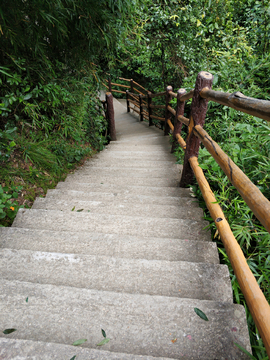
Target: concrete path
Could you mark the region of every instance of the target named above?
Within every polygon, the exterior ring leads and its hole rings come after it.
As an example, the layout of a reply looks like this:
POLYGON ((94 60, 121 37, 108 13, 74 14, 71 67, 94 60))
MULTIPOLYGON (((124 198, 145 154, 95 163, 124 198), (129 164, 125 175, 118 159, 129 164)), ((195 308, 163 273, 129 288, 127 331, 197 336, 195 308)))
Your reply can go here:
POLYGON ((114 99, 117 135, 117 141, 113 142, 63 182, 58 184, 56 190, 49 190, 46 198, 38 198, 31 209, 21 209, 11 228, 0 228, 1 241, 0 319, 1 328, 0 347, 0 359, 55 359, 59 360, 84 359, 149 359, 219 359, 249 359, 233 343, 238 343, 251 352, 244 308, 233 303, 228 267, 220 264, 216 244, 212 242, 204 220, 202 211, 188 189, 179 188, 181 166, 175 164, 175 158, 170 153, 169 137, 164 137, 162 131, 145 123, 140 123, 137 117, 126 113, 126 108, 114 99), (208 321, 204 320, 195 313, 196 308, 206 314, 208 321), (71 346, 78 339, 88 339, 79 346, 71 346), (101 329, 106 332, 108 342, 97 346, 104 339, 101 329), (11 334, 3 334, 4 329, 16 328, 11 334))

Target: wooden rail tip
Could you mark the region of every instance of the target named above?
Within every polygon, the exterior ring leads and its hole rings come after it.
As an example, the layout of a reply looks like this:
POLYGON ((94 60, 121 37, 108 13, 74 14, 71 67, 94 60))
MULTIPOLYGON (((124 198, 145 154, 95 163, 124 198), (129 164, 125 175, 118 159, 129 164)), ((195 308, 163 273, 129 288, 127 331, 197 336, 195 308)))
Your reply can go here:
POLYGON ((213 78, 213 75, 210 73, 205 71, 201 71, 199 74, 201 77, 209 80, 213 78))
POLYGON ((178 88, 177 94, 184 95, 182 94, 186 94, 186 89, 182 88, 180 88, 179 90, 178 88))

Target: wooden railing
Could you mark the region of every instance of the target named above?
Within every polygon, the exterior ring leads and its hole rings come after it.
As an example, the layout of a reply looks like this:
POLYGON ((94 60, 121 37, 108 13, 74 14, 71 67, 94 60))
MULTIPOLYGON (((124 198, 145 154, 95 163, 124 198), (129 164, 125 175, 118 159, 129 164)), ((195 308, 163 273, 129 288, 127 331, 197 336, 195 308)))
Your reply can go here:
POLYGON ((107 92, 105 95, 105 100, 100 101, 102 102, 105 115, 106 120, 107 118, 108 124, 108 134, 110 138, 111 141, 116 141, 116 134, 115 123, 114 112, 113 101, 113 97, 111 92, 107 92))
POLYGON ((211 90, 213 79, 212 73, 202 71, 198 75, 194 89, 188 92, 184 89, 180 89, 174 94, 172 87, 168 86, 165 92, 153 94, 131 79, 118 78, 123 81, 129 82, 129 86, 113 83, 108 79, 106 87, 111 91, 115 91, 126 94, 127 112, 131 109, 139 114, 141 122, 145 119, 149 122, 149 126, 154 125, 154 119, 164 124, 164 135, 168 135, 171 130, 173 137, 172 152, 175 148, 178 142, 185 152, 182 176, 179 186, 184 187, 192 183, 195 176, 211 216, 214 221, 232 266, 240 287, 253 318, 265 345, 268 356, 270 357, 270 307, 249 267, 242 251, 232 232, 223 212, 214 195, 198 163, 199 146, 201 142, 220 166, 260 222, 270 233, 270 202, 209 135, 203 128, 209 100, 213 101, 266 120, 270 122, 270 102, 247 97, 238 91, 232 94, 219 92, 211 90), (189 119, 184 116, 185 100, 192 99, 189 119), (182 124, 188 125, 188 134, 186 142, 181 136, 182 124), (175 111, 169 104, 172 98, 177 98, 177 106, 175 111), (152 100, 156 98, 164 98, 164 104, 155 105, 152 100), (111 86, 126 87, 126 91, 113 90, 111 86), (163 111, 163 115, 153 111, 163 111), (174 115, 174 125, 171 119, 174 115))

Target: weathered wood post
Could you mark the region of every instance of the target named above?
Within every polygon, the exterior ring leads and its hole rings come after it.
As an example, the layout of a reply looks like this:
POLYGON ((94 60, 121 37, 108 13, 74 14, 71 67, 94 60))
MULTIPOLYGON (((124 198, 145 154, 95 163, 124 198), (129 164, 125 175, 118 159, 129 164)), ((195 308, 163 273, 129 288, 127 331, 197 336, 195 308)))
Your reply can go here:
POLYGON ((126 92, 126 100, 127 108, 127 112, 130 112, 130 108, 129 105, 130 107, 129 98, 129 94, 128 96, 129 91, 127 89, 126 92))
POLYGON ((106 93, 107 112, 108 123, 109 133, 112 142, 117 140, 116 137, 115 122, 114 115, 113 98, 112 94, 109 92, 106 93))
POLYGON ((170 130, 169 123, 168 125, 168 120, 171 120, 172 116, 171 112, 166 108, 168 107, 170 100, 171 102, 172 96, 168 93, 173 90, 172 87, 173 86, 167 86, 166 91, 166 103, 165 118, 164 135, 168 135, 170 130))
POLYGON ((213 75, 208 72, 202 71, 198 75, 196 81, 193 98, 192 99, 190 118, 188 132, 188 136, 186 142, 186 149, 181 180, 180 183, 180 187, 184 187, 188 185, 193 183, 194 179, 194 175, 189 162, 189 158, 194 157, 192 156, 198 157, 200 140, 194 135, 193 130, 194 126, 199 125, 203 127, 207 110, 208 100, 204 99, 200 96, 200 91, 205 87, 212 89, 213 75))
POLYGON ((139 98, 140 112, 140 121, 143 121, 143 111, 142 100, 142 96, 140 93, 139 98))
POLYGON ((171 151, 172 154, 175 150, 178 143, 176 138, 176 134, 181 134, 182 124, 183 123, 177 120, 179 115, 184 115, 184 113, 185 101, 181 101, 181 97, 186 94, 186 90, 182 88, 177 91, 177 107, 176 112, 174 125, 173 140, 171 151))
POLYGON ((151 92, 148 92, 148 105, 149 121, 149 126, 153 126, 153 122, 151 117, 152 113, 151 103, 152 105, 152 103, 151 92))
POLYGON ((108 84, 109 92, 112 92, 111 79, 111 77, 109 77, 108 80, 108 84))

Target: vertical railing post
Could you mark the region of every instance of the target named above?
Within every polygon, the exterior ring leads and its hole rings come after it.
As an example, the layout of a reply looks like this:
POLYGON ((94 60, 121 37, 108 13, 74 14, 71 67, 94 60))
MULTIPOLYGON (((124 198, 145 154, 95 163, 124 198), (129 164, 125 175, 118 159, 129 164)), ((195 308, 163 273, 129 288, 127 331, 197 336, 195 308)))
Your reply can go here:
POLYGON ((111 77, 109 77, 108 80, 108 84, 109 92, 112 92, 111 79, 111 77))
POLYGON ((142 96, 140 93, 139 98, 140 112, 140 121, 143 121, 143 113, 142 100, 142 96))
POLYGON ((106 93, 107 112, 108 124, 109 130, 109 134, 112 142, 117 140, 116 137, 115 122, 114 115, 113 98, 112 94, 109 92, 106 93))
POLYGON ((166 101, 165 118, 164 135, 168 135, 170 130, 170 127, 168 123, 168 120, 171 120, 172 115, 170 111, 167 108, 169 104, 170 100, 171 102, 172 96, 168 93, 173 90, 172 87, 173 86, 167 86, 166 91, 166 101))
POLYGON ((184 187, 188 185, 193 183, 194 177, 193 172, 189 163, 189 159, 194 156, 198 158, 200 140, 194 135, 193 131, 194 125, 199 125, 204 126, 205 118, 207 110, 208 100, 204 99, 200 96, 200 91, 205 87, 212 89, 213 75, 208 72, 202 71, 198 75, 196 81, 194 92, 192 100, 188 133, 188 137, 186 143, 186 148, 182 175, 180 183, 180 187, 184 187))
POLYGON ((128 96, 129 91, 127 89, 126 91, 126 100, 127 108, 127 112, 130 112, 130 108, 129 95, 128 96))
POLYGON ((131 93, 134 93, 133 80, 134 79, 130 79, 130 85, 131 93))
POLYGON ((176 112, 174 125, 173 140, 171 151, 172 154, 175 151, 177 144, 176 134, 181 134, 182 124, 183 123, 177 120, 179 115, 184 115, 184 113, 185 101, 181 101, 181 97, 186 94, 186 90, 182 88, 177 91, 177 107, 176 112))
POLYGON ((153 121, 151 117, 152 113, 152 107, 151 109, 152 99, 150 95, 152 94, 149 91, 148 93, 148 105, 149 121, 149 126, 153 126, 153 121))

